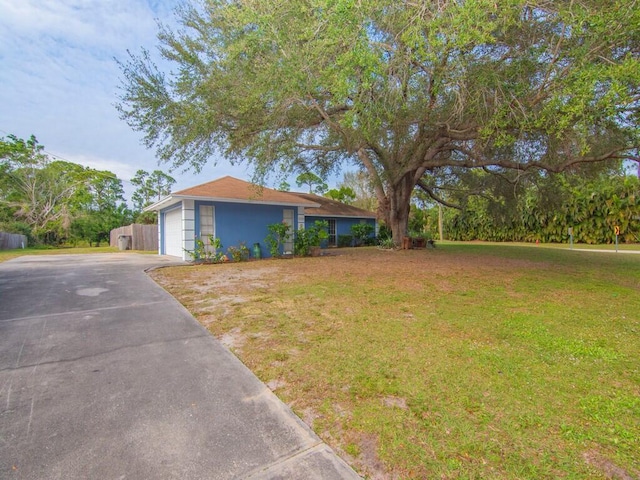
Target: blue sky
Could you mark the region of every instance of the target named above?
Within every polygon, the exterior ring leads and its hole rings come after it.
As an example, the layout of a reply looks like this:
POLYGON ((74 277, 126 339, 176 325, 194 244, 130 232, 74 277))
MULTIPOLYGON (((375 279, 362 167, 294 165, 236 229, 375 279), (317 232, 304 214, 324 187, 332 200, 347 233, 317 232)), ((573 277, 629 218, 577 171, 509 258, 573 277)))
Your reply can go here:
MULTIPOLYGON (((130 178, 140 168, 149 171, 159 168, 168 172, 167 166, 159 166, 152 150, 148 150, 140 144, 141 136, 120 119, 114 106, 121 74, 115 59, 126 60, 128 49, 135 53, 143 47, 156 53, 157 20, 167 24, 174 24, 174 10, 179 0, 0 0, 0 136, 14 135, 26 139, 33 133, 51 156, 99 169, 113 171, 123 181, 127 195, 131 193, 130 178)), ((233 167, 223 160, 216 165, 208 164, 199 175, 175 172, 171 173, 177 181, 174 191, 226 175, 231 175, 248 180, 251 176, 251 169, 245 165, 233 167)))

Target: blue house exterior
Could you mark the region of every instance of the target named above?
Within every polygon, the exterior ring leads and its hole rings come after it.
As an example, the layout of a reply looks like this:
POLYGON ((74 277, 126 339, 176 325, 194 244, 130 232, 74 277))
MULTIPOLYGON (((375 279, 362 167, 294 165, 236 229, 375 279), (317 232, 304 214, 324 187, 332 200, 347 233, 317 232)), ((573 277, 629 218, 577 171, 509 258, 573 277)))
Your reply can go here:
MULTIPOLYGON (((220 179, 173 193, 144 210, 158 212, 159 254, 179 257, 186 261, 192 259, 197 240, 201 240, 207 249, 214 249, 208 244, 211 235, 222 242, 222 253, 226 253, 228 248, 232 246, 237 247, 244 243, 252 252, 256 243, 260 245, 260 256, 265 257, 270 256, 265 244, 269 225, 284 222, 294 231, 305 226, 304 209, 316 207, 315 203, 287 193, 260 187, 232 177, 224 177, 220 179)), ((293 252, 293 240, 283 246, 282 253, 293 252)))
POLYGON ((341 236, 352 236, 352 226, 359 224, 369 224, 372 228, 372 237, 377 233, 377 225, 375 213, 371 212, 327 198, 312 194, 294 193, 301 198, 316 203, 320 206, 305 209, 305 229, 314 225, 316 221, 327 221, 329 233, 329 238, 324 247, 334 247, 339 246, 339 240, 341 236))
MULTIPOLYGON (((327 220, 331 226, 329 246, 336 246, 338 235, 349 234, 352 224, 364 222, 375 224, 375 215, 365 211, 345 211, 346 205, 319 197, 264 188, 232 177, 224 177, 220 179, 173 193, 144 210, 158 212, 159 254, 176 256, 191 261, 198 240, 202 241, 209 250, 214 248, 208 244, 211 236, 219 239, 222 244, 222 253, 227 253, 228 247, 246 245, 253 252, 256 243, 260 245, 260 257, 271 256, 264 239, 269 235, 268 225, 284 222, 288 224, 293 232, 311 225, 317 220, 327 220), (338 205, 328 205, 326 200, 338 205), (362 216, 352 215, 358 213, 362 216)), ((281 253, 293 253, 293 238, 283 246, 281 253)))
MULTIPOLYGON (((285 207, 273 205, 263 205, 198 201, 195 204, 196 213, 200 211, 203 206, 213 206, 215 214, 215 227, 214 236, 220 239, 222 244, 225 248, 229 246, 237 246, 243 243, 250 248, 257 242, 264 247, 264 240, 268 233, 268 225, 283 222, 285 207)), ((298 218, 299 207, 288 208, 293 211, 293 230, 299 229, 298 218)), ((195 215, 195 232, 202 232, 201 215, 195 215)), ((269 252, 263 251, 261 255, 265 256, 269 252)))

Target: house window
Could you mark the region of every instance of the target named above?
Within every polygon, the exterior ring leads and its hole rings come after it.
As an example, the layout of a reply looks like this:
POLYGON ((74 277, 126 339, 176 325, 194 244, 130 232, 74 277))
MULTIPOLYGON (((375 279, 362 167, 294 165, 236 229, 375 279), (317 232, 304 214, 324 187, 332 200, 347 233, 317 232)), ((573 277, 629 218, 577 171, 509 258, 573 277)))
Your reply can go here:
MULTIPOLYGON (((294 209, 283 209, 283 222, 289 225, 290 229, 290 233, 294 233, 294 209)), ((288 254, 293 253, 294 245, 293 235, 289 235, 291 236, 284 242, 283 249, 283 254, 288 254)))
POLYGON ((210 205, 201 205, 199 208, 199 224, 200 228, 199 237, 205 245, 205 249, 209 252, 213 252, 213 248, 210 243, 210 236, 215 237, 214 206, 210 205))
POLYGON ((334 219, 329 219, 327 220, 328 224, 328 246, 337 246, 336 224, 336 220, 334 219))

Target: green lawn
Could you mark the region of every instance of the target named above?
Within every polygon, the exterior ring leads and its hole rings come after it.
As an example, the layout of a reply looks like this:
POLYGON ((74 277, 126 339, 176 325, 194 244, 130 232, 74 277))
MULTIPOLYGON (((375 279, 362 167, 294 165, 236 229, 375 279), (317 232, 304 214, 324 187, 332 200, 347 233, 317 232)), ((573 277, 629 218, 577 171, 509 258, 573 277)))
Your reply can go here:
POLYGON ((153 276, 187 306, 213 333, 224 340, 237 355, 360 473, 373 478, 595 478, 640 478, 640 255, 579 252, 547 248, 476 244, 444 244, 433 250, 387 252, 372 248, 342 250, 329 257, 162 269, 153 276))

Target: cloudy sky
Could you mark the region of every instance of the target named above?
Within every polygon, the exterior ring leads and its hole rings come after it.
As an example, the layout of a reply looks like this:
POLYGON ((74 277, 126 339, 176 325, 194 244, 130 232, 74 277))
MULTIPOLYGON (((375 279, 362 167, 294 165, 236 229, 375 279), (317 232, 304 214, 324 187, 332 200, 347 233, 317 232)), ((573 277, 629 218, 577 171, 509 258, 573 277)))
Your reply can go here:
MULTIPOLYGON (((123 182, 128 195, 132 192, 128 181, 139 168, 149 171, 159 168, 154 152, 141 145, 141 134, 133 131, 120 119, 114 105, 121 74, 115 59, 126 60, 128 49, 135 53, 143 47, 156 53, 157 20, 170 25, 174 23, 174 9, 180 0, 0 0, 0 138, 12 134, 25 139, 34 134, 49 154, 61 159, 116 173, 123 182)), ((250 180, 251 172, 246 166, 232 167, 222 160, 217 166, 208 165, 200 175, 171 173, 177 181, 174 191, 226 175, 250 180)))

